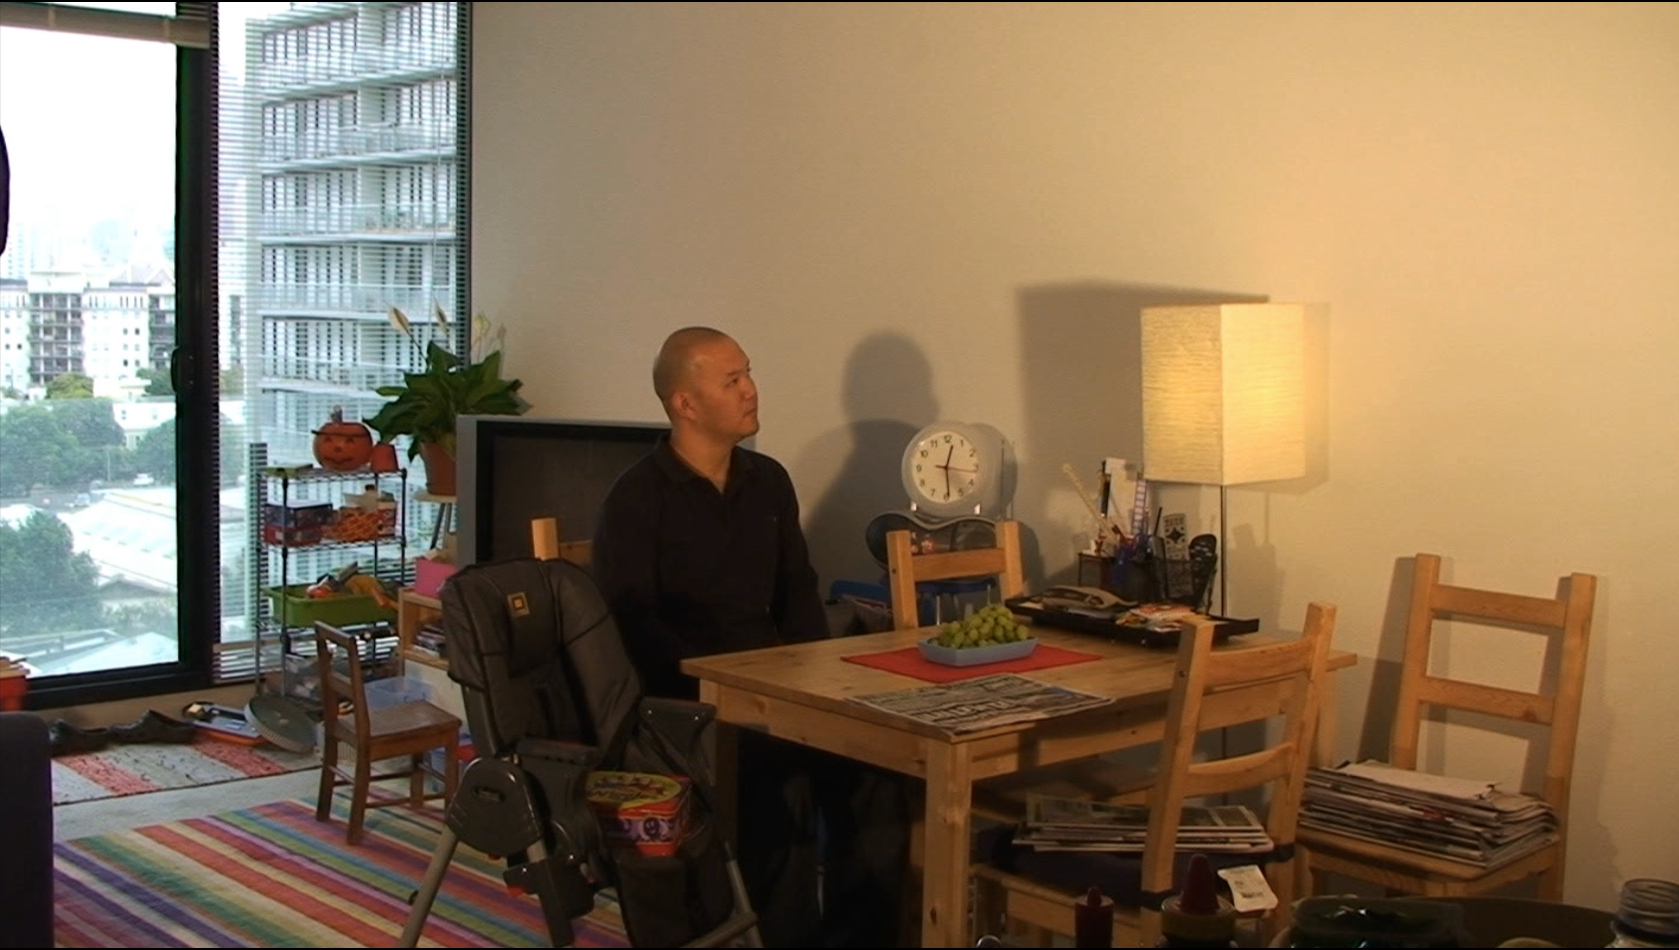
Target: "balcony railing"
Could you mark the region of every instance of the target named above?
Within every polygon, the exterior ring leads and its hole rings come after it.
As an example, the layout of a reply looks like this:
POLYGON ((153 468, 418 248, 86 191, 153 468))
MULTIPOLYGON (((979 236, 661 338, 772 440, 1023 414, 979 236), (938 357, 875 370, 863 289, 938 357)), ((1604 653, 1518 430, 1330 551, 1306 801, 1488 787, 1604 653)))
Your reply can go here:
POLYGON ((290 135, 264 135, 261 144, 261 160, 271 163, 376 155, 401 155, 413 153, 428 155, 445 155, 454 151, 456 134, 452 121, 426 125, 355 126, 314 130, 290 135))
POLYGON ((294 313, 329 314, 339 317, 374 322, 387 321, 390 306, 399 307, 412 317, 430 318, 435 293, 439 302, 448 307, 454 296, 453 288, 393 287, 387 284, 338 283, 334 284, 305 284, 260 282, 250 285, 247 300, 250 306, 261 313, 294 313))
POLYGON ((439 232, 453 233, 456 219, 454 206, 442 207, 435 203, 405 203, 396 205, 382 204, 356 204, 319 208, 287 208, 261 211, 257 217, 257 238, 348 235, 358 233, 398 234, 420 232, 431 238, 439 232))
POLYGON ((271 381, 280 379, 342 387, 349 390, 370 393, 378 386, 398 382, 402 370, 390 367, 373 366, 363 363, 290 354, 266 354, 257 361, 263 377, 271 381))
POLYGON ((260 95, 270 97, 283 93, 290 96, 313 89, 343 88, 346 84, 370 84, 455 74, 460 68, 453 50, 433 45, 419 45, 401 47, 388 46, 352 50, 330 49, 318 55, 308 55, 282 62, 271 63, 256 61, 251 64, 247 86, 260 95))

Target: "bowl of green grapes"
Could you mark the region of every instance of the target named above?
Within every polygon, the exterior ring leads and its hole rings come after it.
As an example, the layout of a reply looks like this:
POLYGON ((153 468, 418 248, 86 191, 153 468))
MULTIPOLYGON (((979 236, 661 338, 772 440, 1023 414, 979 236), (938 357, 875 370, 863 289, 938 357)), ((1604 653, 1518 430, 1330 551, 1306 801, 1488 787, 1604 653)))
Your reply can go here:
POLYGON ((1021 621, 1000 603, 990 603, 962 619, 941 624, 937 634, 919 641, 920 652, 928 661, 953 666, 969 666, 1003 661, 1028 656, 1035 650, 1038 642, 1031 634, 1030 627, 1021 621))

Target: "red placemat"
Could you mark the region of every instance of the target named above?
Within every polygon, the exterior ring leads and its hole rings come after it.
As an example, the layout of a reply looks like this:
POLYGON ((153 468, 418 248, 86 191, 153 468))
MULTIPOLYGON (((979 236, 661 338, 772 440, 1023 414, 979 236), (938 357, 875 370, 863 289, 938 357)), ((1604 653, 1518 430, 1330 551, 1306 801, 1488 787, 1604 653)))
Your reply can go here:
POLYGON ((874 653, 845 656, 844 660, 938 683, 950 682, 1008 672, 1018 673, 1099 659, 1101 655, 1071 650, 1040 643, 1030 655, 1016 659, 963 667, 950 666, 933 662, 923 657, 916 646, 874 653))

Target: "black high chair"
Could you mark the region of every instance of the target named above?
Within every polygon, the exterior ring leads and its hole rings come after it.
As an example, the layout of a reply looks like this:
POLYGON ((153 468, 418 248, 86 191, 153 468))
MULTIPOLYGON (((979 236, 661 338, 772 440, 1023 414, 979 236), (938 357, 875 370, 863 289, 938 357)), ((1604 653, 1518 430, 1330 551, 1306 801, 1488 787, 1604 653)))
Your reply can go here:
POLYGON ((418 890, 399 947, 414 947, 459 842, 504 861, 508 886, 539 898, 554 947, 569 946, 575 937, 572 921, 594 909, 597 891, 613 888, 634 946, 762 947, 756 920, 724 829, 713 806, 713 788, 702 740, 716 710, 702 703, 645 696, 603 599, 587 571, 570 562, 532 557, 468 566, 449 578, 440 595, 450 677, 461 689, 476 759, 466 767, 446 814, 441 838, 418 890), (586 779, 594 769, 654 773, 689 779, 690 828, 673 856, 650 856, 606 837, 586 798, 586 779))

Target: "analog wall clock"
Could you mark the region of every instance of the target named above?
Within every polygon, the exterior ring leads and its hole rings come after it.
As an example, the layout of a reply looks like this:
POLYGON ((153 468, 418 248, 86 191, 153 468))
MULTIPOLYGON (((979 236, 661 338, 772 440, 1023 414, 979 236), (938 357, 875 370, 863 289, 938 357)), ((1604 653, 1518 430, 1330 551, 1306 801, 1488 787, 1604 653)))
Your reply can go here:
POLYGON ((936 422, 921 429, 906 446, 901 465, 903 486, 915 510, 937 518, 951 518, 977 514, 998 517, 1006 503, 1005 441, 999 431, 989 425, 957 422, 936 422))

